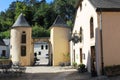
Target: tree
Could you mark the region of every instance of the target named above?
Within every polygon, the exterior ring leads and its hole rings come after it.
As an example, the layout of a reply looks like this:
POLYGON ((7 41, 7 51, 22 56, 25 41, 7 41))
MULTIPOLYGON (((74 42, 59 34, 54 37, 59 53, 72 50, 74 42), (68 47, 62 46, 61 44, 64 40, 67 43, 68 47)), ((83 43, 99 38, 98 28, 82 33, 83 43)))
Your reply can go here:
POLYGON ((55 0, 53 4, 54 8, 54 9, 56 12, 58 14, 62 16, 66 22, 68 21, 72 21, 73 22, 75 14, 75 7, 74 7, 76 0, 68 0, 70 1, 66 0, 55 0))
POLYGON ((76 1, 77 0, 55 0, 51 3, 46 3, 46 0, 19 0, 12 2, 9 7, 5 12, 0 12, 0 33, 1 31, 0 36, 1 34, 5 36, 6 36, 6 38, 9 36, 2 34, 5 33, 6 35, 6 31, 10 31, 9 30, 14 23, 17 18, 20 14, 21 13, 23 13, 28 22, 32 27, 33 25, 33 34, 36 38, 37 37, 49 36, 49 30, 48 30, 51 25, 52 25, 54 21, 57 16, 57 15, 61 15, 62 17, 66 22, 69 26, 73 26, 73 23, 75 14, 75 10, 74 5, 76 1), (41 34, 38 34, 39 33, 41 34))
POLYGON ((56 14, 52 7, 47 3, 46 2, 42 2, 38 9, 34 15, 33 21, 35 21, 38 25, 42 26, 47 29, 51 26, 54 20, 55 20, 56 14))
POLYGON ((39 37, 49 37, 50 35, 50 34, 49 30, 44 29, 46 28, 40 27, 36 25, 36 27, 35 25, 32 29, 32 36, 36 38, 39 37))
POLYGON ((1 39, 6 38, 10 38, 10 30, 6 31, 0 33, 0 38, 3 38, 1 39))

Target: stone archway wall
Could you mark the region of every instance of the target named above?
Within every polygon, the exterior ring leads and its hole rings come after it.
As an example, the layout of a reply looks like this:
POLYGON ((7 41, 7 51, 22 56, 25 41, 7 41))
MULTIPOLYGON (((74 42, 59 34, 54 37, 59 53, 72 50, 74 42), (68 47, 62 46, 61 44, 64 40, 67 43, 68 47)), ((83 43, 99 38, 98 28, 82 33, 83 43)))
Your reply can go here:
MULTIPOLYGON (((48 47, 49 47, 48 54, 49 54, 49 62, 48 65, 52 66, 52 51, 51 51, 52 49, 51 49, 51 42, 50 42, 50 38, 49 37, 33 38, 33 41, 32 44, 33 44, 33 48, 34 48, 34 43, 36 43, 36 42, 47 42, 48 43, 48 47)), ((34 52, 34 51, 33 51, 34 52)), ((34 53, 33 53, 34 54, 34 53)))

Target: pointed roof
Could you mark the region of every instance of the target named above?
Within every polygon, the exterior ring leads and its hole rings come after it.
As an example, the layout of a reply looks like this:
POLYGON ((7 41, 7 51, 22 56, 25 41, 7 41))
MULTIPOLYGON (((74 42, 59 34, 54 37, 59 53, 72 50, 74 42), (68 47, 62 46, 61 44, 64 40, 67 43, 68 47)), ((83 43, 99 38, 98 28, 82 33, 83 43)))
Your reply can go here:
POLYGON ((62 19, 60 15, 58 15, 53 24, 52 27, 55 26, 57 26, 66 27, 67 25, 63 19, 62 19))
POLYGON ((10 39, 3 39, 3 40, 5 44, 6 45, 10 45, 10 39))
POLYGON ((15 22, 12 27, 30 27, 30 26, 26 20, 22 13, 18 16, 18 17, 16 21, 15 22))

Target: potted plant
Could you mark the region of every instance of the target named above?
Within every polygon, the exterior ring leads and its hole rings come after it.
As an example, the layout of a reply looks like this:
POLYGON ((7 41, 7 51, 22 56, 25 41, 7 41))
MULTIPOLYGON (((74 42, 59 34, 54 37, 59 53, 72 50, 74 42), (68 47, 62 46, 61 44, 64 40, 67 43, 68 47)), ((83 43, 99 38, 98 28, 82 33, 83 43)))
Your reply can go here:
POLYGON ((75 62, 72 63, 73 68, 77 68, 77 63, 75 62))
POLYGON ((78 72, 82 73, 86 71, 85 64, 79 64, 78 67, 78 72))

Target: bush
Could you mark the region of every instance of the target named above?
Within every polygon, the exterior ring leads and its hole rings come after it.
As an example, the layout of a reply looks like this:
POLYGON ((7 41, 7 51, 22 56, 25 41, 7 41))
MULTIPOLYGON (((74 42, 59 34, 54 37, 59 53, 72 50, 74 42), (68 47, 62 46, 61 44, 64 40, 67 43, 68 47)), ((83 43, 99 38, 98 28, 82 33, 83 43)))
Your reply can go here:
POLYGON ((79 64, 78 67, 78 72, 82 73, 85 72, 86 72, 85 64, 79 64))
POLYGON ((72 65, 74 68, 77 68, 77 63, 75 62, 73 62, 72 65))

